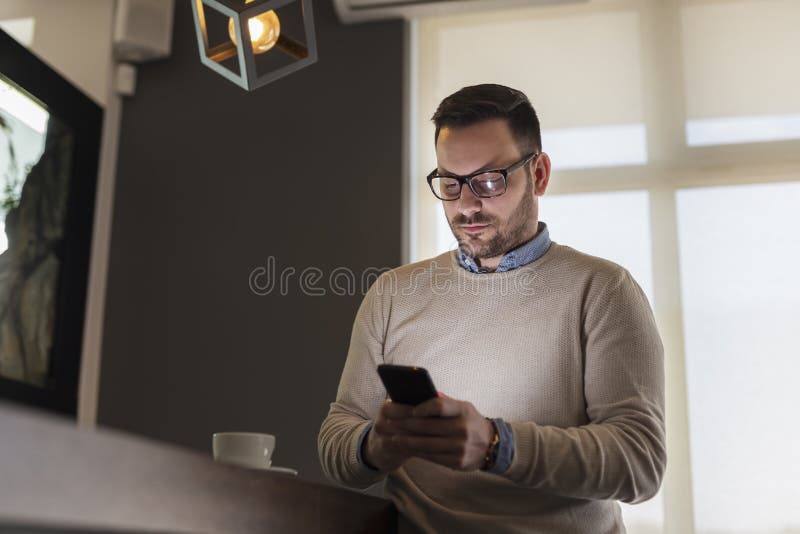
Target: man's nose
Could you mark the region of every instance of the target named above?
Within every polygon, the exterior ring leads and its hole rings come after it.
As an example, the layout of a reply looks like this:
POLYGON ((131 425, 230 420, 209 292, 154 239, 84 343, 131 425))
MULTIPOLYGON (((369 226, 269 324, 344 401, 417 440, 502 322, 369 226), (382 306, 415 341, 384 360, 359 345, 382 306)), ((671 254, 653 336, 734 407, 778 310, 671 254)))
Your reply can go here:
POLYGON ((458 208, 459 212, 468 217, 470 217, 481 210, 482 206, 482 200, 474 194, 467 184, 463 184, 460 197, 458 201, 458 208))

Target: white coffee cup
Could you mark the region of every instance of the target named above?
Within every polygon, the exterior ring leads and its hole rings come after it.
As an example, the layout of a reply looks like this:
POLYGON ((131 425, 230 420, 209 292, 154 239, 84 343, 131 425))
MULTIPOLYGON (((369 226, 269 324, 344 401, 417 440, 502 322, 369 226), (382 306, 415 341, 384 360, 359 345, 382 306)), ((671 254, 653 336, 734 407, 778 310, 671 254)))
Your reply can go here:
POLYGON ((276 439, 274 435, 248 432, 222 432, 213 434, 212 440, 213 460, 243 467, 259 469, 268 469, 271 465, 271 457, 275 449, 276 439))

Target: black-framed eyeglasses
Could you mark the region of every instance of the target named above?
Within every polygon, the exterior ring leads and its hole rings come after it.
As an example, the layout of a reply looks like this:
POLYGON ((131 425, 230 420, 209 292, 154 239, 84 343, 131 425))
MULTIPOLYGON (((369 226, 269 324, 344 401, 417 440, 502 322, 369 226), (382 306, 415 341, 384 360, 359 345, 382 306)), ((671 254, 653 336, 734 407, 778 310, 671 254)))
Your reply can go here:
POLYGON ((506 193, 508 175, 529 162, 540 153, 535 152, 528 155, 504 169, 497 169, 478 171, 466 176, 440 175, 437 168, 426 177, 432 192, 438 198, 445 201, 456 200, 460 198, 463 185, 466 183, 474 195, 481 198, 492 198, 506 193))

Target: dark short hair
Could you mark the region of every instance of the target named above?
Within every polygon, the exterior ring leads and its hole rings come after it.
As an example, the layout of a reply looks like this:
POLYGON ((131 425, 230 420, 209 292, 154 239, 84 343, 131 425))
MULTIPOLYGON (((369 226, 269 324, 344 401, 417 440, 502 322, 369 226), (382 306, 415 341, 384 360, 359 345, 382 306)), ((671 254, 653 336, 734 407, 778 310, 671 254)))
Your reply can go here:
POLYGON ((437 142, 441 128, 454 128, 470 126, 486 120, 495 119, 506 119, 522 155, 541 151, 541 137, 539 119, 527 96, 519 90, 496 84, 482 84, 465 87, 445 98, 439 105, 432 118, 436 128, 435 135, 435 143, 437 142))

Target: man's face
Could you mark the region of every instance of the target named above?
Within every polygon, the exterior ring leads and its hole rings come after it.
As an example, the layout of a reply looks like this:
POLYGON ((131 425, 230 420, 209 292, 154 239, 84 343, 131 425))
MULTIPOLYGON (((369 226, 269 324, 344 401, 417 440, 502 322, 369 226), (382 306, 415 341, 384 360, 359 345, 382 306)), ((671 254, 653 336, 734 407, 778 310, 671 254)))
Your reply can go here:
MULTIPOLYGON (((529 240, 537 233, 538 207, 536 194, 543 194, 549 177, 549 162, 545 154, 525 166, 509 174, 506 193, 492 198, 477 198, 466 184, 462 187, 461 197, 457 200, 443 202, 445 213, 452 231, 463 251, 474 258, 479 259, 482 267, 495 270, 503 254, 529 240)), ((502 169, 520 160, 525 154, 521 154, 506 120, 492 119, 465 127, 441 129, 436 148, 439 172, 461 176, 465 176, 479 170, 502 169)))

